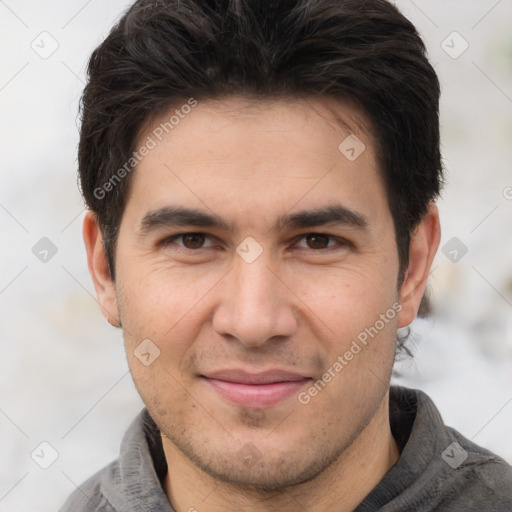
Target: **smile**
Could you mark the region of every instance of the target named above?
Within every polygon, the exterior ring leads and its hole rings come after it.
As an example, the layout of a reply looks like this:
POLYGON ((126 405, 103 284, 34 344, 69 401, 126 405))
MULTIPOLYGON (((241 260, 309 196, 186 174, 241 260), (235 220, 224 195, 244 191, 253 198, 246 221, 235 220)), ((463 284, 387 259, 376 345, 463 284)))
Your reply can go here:
POLYGON ((252 408, 264 408, 274 406, 300 391, 311 379, 300 375, 277 371, 269 372, 253 375, 238 371, 225 371, 205 376, 201 376, 202 380, 223 398, 234 405, 252 408))

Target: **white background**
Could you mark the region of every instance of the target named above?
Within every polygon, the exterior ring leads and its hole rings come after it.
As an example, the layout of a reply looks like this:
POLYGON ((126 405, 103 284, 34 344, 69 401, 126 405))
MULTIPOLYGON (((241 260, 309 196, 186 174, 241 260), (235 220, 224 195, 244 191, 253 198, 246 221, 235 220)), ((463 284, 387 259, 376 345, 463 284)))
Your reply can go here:
MULTIPOLYGON (((83 209, 76 178, 77 112, 87 58, 128 4, 118 0, 63 1, 0 0, 0 29, 2 60, 0 79, 1 132, 0 137, 0 223, 2 230, 0 290, 1 323, 0 394, 0 511, 54 511, 84 479, 116 457, 121 436, 142 405, 128 373, 120 331, 109 326, 99 312, 87 268, 81 233, 83 209), (52 446, 58 459, 47 469, 40 468, 29 455, 44 441, 52 446), (45 264, 35 257, 31 248, 44 236, 56 245, 58 253, 45 264), (45 48, 58 43, 57 51, 44 60, 30 46, 40 44, 45 36, 45 48), (57 43, 40 33, 46 30, 57 43)), ((411 340, 415 357, 398 365, 396 382, 428 391, 448 424, 512 462, 512 269, 511 202, 503 192, 512 186, 512 71, 512 1, 401 1, 396 3, 422 33, 442 84, 442 141, 448 184, 439 203, 443 231, 441 247, 456 236, 469 250, 458 263, 453 263, 440 251, 434 263, 431 284, 436 313, 432 319, 415 323, 411 340), (470 45, 457 59, 450 57, 440 45, 453 46, 452 53, 461 49, 464 42, 455 31, 470 45)), ((51 462, 52 448, 37 448, 41 461, 51 462)))

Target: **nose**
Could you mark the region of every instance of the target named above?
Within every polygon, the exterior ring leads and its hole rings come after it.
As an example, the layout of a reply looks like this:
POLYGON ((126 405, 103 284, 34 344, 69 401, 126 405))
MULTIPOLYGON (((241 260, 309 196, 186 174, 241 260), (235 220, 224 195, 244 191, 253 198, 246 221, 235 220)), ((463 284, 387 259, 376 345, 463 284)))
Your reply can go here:
POLYGON ((235 339, 246 346, 251 347, 257 347, 273 339, 290 337, 297 328, 297 320, 294 305, 294 296, 286 284, 272 267, 272 263, 264 252, 256 260, 249 263, 235 255, 234 266, 225 278, 220 301, 213 318, 213 327, 217 333, 227 338, 235 339))

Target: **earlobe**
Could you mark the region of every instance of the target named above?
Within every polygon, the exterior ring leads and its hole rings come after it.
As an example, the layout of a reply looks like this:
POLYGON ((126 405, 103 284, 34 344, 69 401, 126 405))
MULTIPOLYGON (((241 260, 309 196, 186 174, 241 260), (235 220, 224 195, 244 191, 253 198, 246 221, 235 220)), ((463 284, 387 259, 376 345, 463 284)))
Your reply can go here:
POLYGON ((107 257, 103 245, 103 237, 95 215, 92 211, 88 211, 83 222, 83 236, 87 254, 88 268, 95 288, 98 301, 102 313, 110 324, 116 327, 120 327, 119 315, 115 290, 115 285, 110 274, 107 257))
POLYGON ((411 235, 409 254, 409 266, 406 272, 405 277, 400 290, 400 300, 402 307, 399 317, 399 322, 398 327, 404 327, 410 324, 416 317, 427 282, 433 260, 438 248, 440 240, 440 225, 438 207, 431 201, 427 213, 411 235))

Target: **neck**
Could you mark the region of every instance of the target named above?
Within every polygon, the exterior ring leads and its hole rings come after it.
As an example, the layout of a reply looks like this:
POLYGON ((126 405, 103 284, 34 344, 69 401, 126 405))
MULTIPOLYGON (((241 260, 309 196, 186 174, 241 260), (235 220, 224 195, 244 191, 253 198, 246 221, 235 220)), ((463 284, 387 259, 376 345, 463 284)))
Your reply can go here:
POLYGON ((168 465, 168 471, 164 484, 165 491, 170 502, 177 512, 201 512, 206 509, 210 512, 220 512, 244 510, 250 512, 258 512, 278 510, 285 512, 296 511, 298 503, 302 509, 314 512, 326 512, 334 509, 341 512, 353 510, 380 481, 393 465, 398 461, 400 454, 390 429, 389 418, 389 394, 386 394, 381 406, 373 418, 354 441, 330 467, 314 479, 292 487, 272 492, 241 488, 216 480, 195 465, 167 438, 163 436, 163 446, 168 465))

